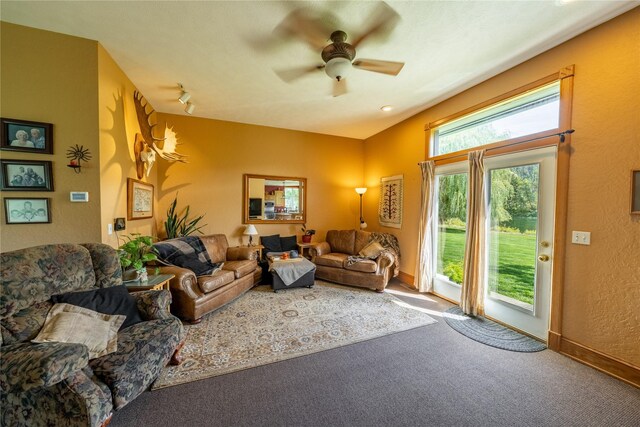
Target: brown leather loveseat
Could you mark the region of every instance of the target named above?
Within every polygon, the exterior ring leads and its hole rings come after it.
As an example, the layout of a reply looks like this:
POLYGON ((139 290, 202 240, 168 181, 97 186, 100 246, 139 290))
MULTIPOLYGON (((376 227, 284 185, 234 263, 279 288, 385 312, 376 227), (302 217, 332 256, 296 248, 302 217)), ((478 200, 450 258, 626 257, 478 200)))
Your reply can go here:
POLYGON ((310 249, 312 260, 316 265, 316 278, 338 283, 373 289, 379 292, 383 292, 390 279, 398 274, 394 268, 396 257, 392 251, 386 250, 373 259, 367 259, 363 257, 354 262, 349 262, 349 256, 358 256, 361 251, 374 240, 371 232, 358 230, 329 230, 325 242, 314 244, 310 249))
POLYGON ((171 313, 182 319, 194 323, 200 322, 203 315, 220 307, 238 297, 261 281, 262 270, 257 263, 257 254, 255 248, 245 247, 229 247, 227 239, 223 233, 200 237, 213 263, 224 263, 221 268, 210 275, 197 277, 191 270, 174 266, 161 266, 161 272, 165 274, 174 274, 175 278, 170 281, 170 287, 172 296, 171 313))

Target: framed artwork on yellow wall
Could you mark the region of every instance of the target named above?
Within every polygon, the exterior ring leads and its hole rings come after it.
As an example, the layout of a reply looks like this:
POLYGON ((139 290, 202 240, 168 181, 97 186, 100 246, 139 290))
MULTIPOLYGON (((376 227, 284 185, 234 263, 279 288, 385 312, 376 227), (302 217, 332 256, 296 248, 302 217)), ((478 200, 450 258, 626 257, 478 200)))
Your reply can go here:
POLYGON ((50 210, 50 198, 8 198, 4 198, 5 216, 6 224, 22 224, 45 223, 51 223, 50 210))
POLYGON ((631 171, 631 214, 640 215, 640 169, 631 171))
POLYGON ((47 154, 53 154, 53 125, 49 123, 45 123, 5 118, 0 118, 0 150, 17 151, 47 154))
POLYGON ((130 220, 144 219, 153 217, 154 186, 152 184, 127 177, 127 219, 130 220))

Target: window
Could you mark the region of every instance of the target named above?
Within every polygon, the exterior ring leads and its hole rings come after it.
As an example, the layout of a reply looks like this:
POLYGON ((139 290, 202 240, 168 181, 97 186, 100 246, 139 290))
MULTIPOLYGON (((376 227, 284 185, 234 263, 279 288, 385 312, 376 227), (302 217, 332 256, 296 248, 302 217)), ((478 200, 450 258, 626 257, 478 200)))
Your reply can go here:
POLYGON ((494 143, 552 129, 559 128, 560 108, 560 81, 552 83, 509 99, 486 108, 461 117, 436 128, 433 135, 433 156, 441 155, 494 143))
POLYGON ((285 187, 284 191, 285 205, 287 212, 295 213, 299 211, 300 191, 299 187, 285 187))

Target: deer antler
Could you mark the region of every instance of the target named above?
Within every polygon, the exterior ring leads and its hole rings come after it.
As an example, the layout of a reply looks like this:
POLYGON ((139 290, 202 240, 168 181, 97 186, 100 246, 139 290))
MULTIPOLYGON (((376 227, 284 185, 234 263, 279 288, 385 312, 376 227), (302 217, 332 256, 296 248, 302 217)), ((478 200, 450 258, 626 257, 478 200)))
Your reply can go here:
MULTIPOLYGON (((186 162, 186 156, 175 152, 176 148, 179 144, 177 140, 176 134, 168 125, 165 129, 165 138, 158 138, 153 135, 153 130, 157 124, 151 124, 151 114, 155 111, 152 109, 147 113, 146 107, 150 104, 147 102, 143 104, 143 97, 138 91, 134 91, 134 102, 142 136, 145 146, 150 147, 161 157, 168 161, 173 161, 186 162), (162 148, 158 148, 157 141, 164 141, 162 148)), ((149 164, 148 170, 152 167, 149 164)))

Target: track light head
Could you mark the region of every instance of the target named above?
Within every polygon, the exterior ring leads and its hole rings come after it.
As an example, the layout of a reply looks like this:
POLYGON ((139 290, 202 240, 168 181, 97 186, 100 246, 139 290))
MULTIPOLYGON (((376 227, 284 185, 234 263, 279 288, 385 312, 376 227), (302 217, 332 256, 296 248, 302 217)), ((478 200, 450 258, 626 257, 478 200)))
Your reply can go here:
POLYGON ((181 95, 178 99, 182 104, 187 104, 189 100, 191 97, 190 93, 183 90, 182 94, 181 95))
POLYGON ((187 102, 187 103, 184 110, 186 113, 191 115, 195 109, 195 105, 190 102, 187 102))

